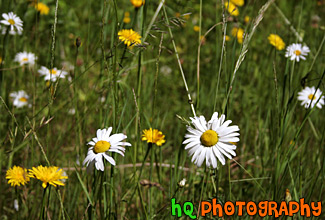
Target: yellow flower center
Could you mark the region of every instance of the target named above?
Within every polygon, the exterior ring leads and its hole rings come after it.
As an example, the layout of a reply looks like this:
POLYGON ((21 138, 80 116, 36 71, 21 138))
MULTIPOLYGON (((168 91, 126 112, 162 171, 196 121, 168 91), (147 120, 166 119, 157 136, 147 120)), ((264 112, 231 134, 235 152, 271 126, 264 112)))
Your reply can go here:
POLYGON ((21 60, 27 62, 28 60, 28 58, 24 58, 21 60))
POLYGON ((8 22, 12 25, 16 24, 14 23, 16 22, 12 19, 9 19, 8 22))
POLYGON ((27 98, 23 97, 22 97, 18 99, 20 100, 18 101, 23 102, 27 102, 27 98))
POLYGON ((294 52, 298 57, 301 53, 301 51, 299 50, 295 50, 294 52))
POLYGON ((95 145, 93 150, 96 154, 98 153, 102 153, 108 150, 109 150, 109 149, 111 146, 109 142, 105 141, 98 141, 95 145))
POLYGON ((308 99, 313 100, 317 99, 316 98, 313 94, 310 94, 308 97, 308 99))
POLYGON ((215 145, 218 141, 218 135, 215 131, 211 130, 208 130, 206 131, 201 135, 200 140, 203 145, 207 147, 211 147, 215 145))
POLYGON ((57 72, 55 69, 51 69, 53 70, 50 70, 50 73, 54 75, 58 73, 57 72))

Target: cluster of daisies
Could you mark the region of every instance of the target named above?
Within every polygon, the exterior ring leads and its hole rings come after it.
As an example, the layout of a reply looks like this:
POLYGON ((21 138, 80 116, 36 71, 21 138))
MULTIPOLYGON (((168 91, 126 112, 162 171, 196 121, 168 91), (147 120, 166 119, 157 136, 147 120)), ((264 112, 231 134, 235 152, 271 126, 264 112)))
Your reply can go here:
MULTIPOLYGON (((44 76, 44 80, 46 81, 50 81, 54 82, 58 80, 60 78, 65 78, 68 74, 68 72, 61 70, 57 69, 56 67, 52 69, 49 69, 44 66, 40 66, 42 67, 38 70, 38 73, 42 76, 44 76)), ((14 61, 19 63, 20 66, 25 67, 23 66, 28 66, 30 67, 34 66, 37 59, 37 55, 36 57, 35 54, 29 52, 23 51, 25 52, 20 52, 15 55, 14 61)), ((19 108, 26 106, 32 106, 28 103, 29 97, 29 96, 24 90, 21 90, 10 93, 10 97, 11 97, 13 101, 13 105, 19 108)))
MULTIPOLYGON (((0 22, 5 25, 9 27, 1 30, 13 34, 17 33, 21 34, 23 30, 23 22, 17 15, 12 12, 7 13, 9 14, 3 13, 2 16, 5 19, 0 21, 0 22)), ((58 70, 57 68, 49 69, 43 66, 37 71, 40 75, 44 76, 44 80, 49 81, 55 82, 59 78, 64 78, 68 73, 62 70, 58 70)), ((23 66, 27 65, 31 67, 35 64, 37 57, 32 53, 24 51, 25 52, 20 52, 15 55, 14 61, 19 63, 19 65, 23 66)), ((13 100, 13 105, 19 108, 26 106, 31 106, 28 103, 29 96, 25 91, 21 90, 10 93, 10 96, 13 100)), ((40 7, 41 13, 47 14, 48 12, 44 6, 39 3, 34 7, 40 7)))
POLYGON ((37 179, 41 181, 42 183, 42 187, 45 188, 51 185, 55 187, 58 185, 60 186, 64 186, 65 182, 68 177, 64 171, 60 168, 56 166, 48 166, 50 167, 40 165, 40 166, 27 170, 28 169, 18 166, 14 166, 8 170, 7 169, 6 176, 7 181, 8 179, 8 184, 9 184, 14 187, 22 185, 23 186, 29 182, 31 177, 32 178, 37 179))
MULTIPOLYGON (((324 105, 324 97, 319 89, 316 90, 314 86, 312 87, 306 87, 301 91, 298 94, 298 100, 302 102, 301 105, 302 105, 306 108, 312 108, 316 105, 318 108, 322 108, 322 105, 324 105)), ((310 51, 309 47, 305 45, 303 45, 299 43, 294 43, 290 45, 286 48, 285 58, 286 57, 290 58, 291 61, 299 62, 301 60, 306 60, 306 57, 310 51)), ((274 46, 277 50, 281 51, 285 48, 285 44, 281 37, 278 35, 274 34, 270 34, 268 38, 270 44, 274 46)))

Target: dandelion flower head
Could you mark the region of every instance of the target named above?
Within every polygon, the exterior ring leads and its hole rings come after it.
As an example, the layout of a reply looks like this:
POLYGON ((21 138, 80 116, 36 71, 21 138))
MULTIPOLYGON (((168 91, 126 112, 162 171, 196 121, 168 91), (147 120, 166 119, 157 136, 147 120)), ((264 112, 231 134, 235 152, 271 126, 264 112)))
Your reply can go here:
POLYGON ((238 8, 236 7, 237 6, 230 1, 229 4, 227 0, 225 3, 225 8, 228 10, 229 14, 233 15, 234 16, 238 16, 239 14, 238 8))
POLYGON ((242 44, 244 37, 244 30, 242 28, 234 27, 233 28, 231 32, 232 36, 237 37, 237 41, 241 44, 242 44))
POLYGON ((59 169, 59 167, 53 166, 48 167, 44 167, 41 165, 35 168, 34 166, 33 168, 29 170, 29 174, 33 176, 33 178, 39 179, 39 180, 43 182, 42 185, 43 188, 46 188, 49 184, 54 186, 55 187, 58 185, 63 186, 65 185, 63 181, 65 180, 63 179, 68 179, 68 176, 65 176, 62 169, 59 169))
POLYGON ((41 15, 47 15, 49 14, 49 10, 50 10, 48 6, 45 4, 41 2, 37 2, 39 3, 35 3, 34 6, 36 10, 40 12, 41 15))
POLYGON ((142 139, 142 141, 147 141, 147 143, 152 143, 158 145, 156 146, 161 146, 166 142, 164 138, 165 138, 165 134, 164 136, 163 133, 157 129, 155 129, 149 128, 151 129, 147 129, 143 130, 142 139))
POLYGON ((125 12, 124 15, 123 22, 127 24, 131 22, 130 15, 130 13, 129 12, 125 12))
POLYGON ((231 0, 229 1, 235 5, 240 7, 244 5, 244 0, 231 0))
POLYGON ((118 32, 119 40, 120 40, 129 47, 134 45, 138 45, 141 44, 141 36, 136 32, 131 29, 124 29, 118 32))
POLYGON ((270 34, 268 38, 269 41, 271 45, 272 45, 278 50, 283 50, 285 48, 285 44, 284 42, 279 35, 274 34, 270 34))
POLYGON ((8 184, 10 184, 12 186, 18 186, 27 184, 30 180, 31 175, 28 174, 27 169, 17 166, 15 166, 6 171, 6 179, 8 179, 8 184))
POLYGON ((145 4, 145 0, 130 0, 131 3, 134 7, 138 8, 145 4))

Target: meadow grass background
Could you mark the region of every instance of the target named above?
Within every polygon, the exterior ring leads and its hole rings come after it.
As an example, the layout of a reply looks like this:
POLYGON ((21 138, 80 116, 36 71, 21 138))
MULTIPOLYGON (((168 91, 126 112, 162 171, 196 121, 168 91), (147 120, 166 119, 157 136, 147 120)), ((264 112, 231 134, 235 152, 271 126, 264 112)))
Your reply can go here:
POLYGON ((277 1, 269 6, 250 41, 246 55, 236 74, 228 100, 227 96, 236 63, 242 47, 231 34, 231 29, 236 25, 244 29, 249 34, 259 10, 267 1, 248 0, 243 7, 239 8, 240 16, 231 17, 225 12, 227 22, 223 23, 222 1, 167 1, 155 17, 159 1, 146 1, 145 5, 136 10, 128 0, 118 1, 59 1, 56 17, 56 1, 43 0, 50 8, 49 15, 41 15, 26 1, 0 0, 0 13, 7 13, 12 11, 24 21, 23 35, 1 35, 0 56, 5 58, 2 70, 0 116, 0 219, 39 219, 44 191, 40 182, 33 179, 26 187, 10 188, 5 177, 6 170, 15 165, 30 168, 47 164, 40 147, 42 146, 50 163, 65 170, 69 178, 63 187, 51 188, 46 207, 46 219, 171 219, 170 201, 173 196, 179 202, 192 201, 197 209, 199 201, 217 198, 220 203, 239 200, 244 201, 283 200, 288 188, 294 201, 304 197, 307 202, 324 200, 324 136, 325 126, 324 109, 304 109, 297 100, 297 93, 307 86, 318 86, 324 92, 324 27, 325 1, 277 1), (182 66, 197 115, 203 115, 209 120, 214 111, 224 114, 240 128, 240 141, 237 146, 237 156, 216 170, 196 167, 187 155, 182 143, 186 130, 185 122, 176 115, 188 119, 193 116, 179 68, 178 60, 182 66), (86 143, 94 137, 97 129, 111 126, 114 133, 124 132, 132 146, 126 148, 125 157, 115 156, 117 166, 113 167, 107 163, 105 173, 97 172, 88 174, 82 164, 88 149, 86 143), (306 60, 295 64, 284 57, 284 51, 278 51, 268 43, 267 37, 272 33, 279 34, 287 45, 298 42, 297 36, 284 21, 283 13, 311 51, 306 60), (146 160, 139 180, 139 175, 148 147, 147 143, 141 141, 142 129, 158 128, 166 135, 166 142, 161 148, 154 145, 146 160), (53 66, 70 72, 71 82, 66 78, 49 86, 37 72, 41 65, 51 68, 51 61, 53 66), (128 49, 118 40, 117 31, 130 27, 143 37, 148 33, 141 45, 128 49), (8 93, 24 89, 30 96, 31 108, 14 108, 8 93), (15 54, 22 51, 34 52, 38 58, 35 67, 21 67, 13 61, 15 54), (231 39, 225 43, 224 57, 221 57, 223 42, 223 25, 231 39), (131 22, 126 25, 123 21, 125 11, 130 12, 131 22), (198 49, 201 37, 214 26, 201 43, 198 68, 198 49), (14 200, 20 196, 19 212, 14 209, 14 200), (185 187, 180 188, 177 183, 185 177, 187 181, 185 187), (322 17, 316 28, 313 21, 315 15, 322 17), (81 46, 77 49, 75 42, 78 36, 81 40, 81 46), (202 27, 198 33, 192 29, 195 25, 202 27), (252 19, 246 25, 244 16, 248 16, 252 19), (179 55, 176 59, 173 39, 179 55), (56 31, 54 36, 53 27, 56 22, 56 31), (74 108, 75 114, 68 113, 74 108))

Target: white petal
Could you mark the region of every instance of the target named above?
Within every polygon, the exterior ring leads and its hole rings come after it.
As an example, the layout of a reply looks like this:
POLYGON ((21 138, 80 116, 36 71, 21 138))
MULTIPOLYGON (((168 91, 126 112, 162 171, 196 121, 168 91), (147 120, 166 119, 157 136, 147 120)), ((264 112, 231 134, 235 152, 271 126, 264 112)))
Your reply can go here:
POLYGON ((114 159, 105 153, 103 155, 108 162, 115 166, 116 164, 114 159))

